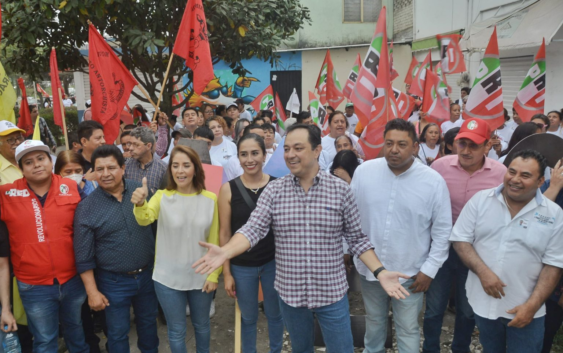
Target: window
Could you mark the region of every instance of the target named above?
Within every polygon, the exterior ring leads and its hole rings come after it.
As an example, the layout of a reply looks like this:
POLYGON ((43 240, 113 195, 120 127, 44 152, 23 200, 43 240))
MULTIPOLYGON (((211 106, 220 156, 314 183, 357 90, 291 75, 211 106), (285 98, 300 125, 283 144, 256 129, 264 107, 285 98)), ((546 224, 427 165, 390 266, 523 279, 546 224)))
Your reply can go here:
POLYGON ((382 0, 343 0, 344 14, 344 22, 377 22, 378 17, 382 7, 382 0))

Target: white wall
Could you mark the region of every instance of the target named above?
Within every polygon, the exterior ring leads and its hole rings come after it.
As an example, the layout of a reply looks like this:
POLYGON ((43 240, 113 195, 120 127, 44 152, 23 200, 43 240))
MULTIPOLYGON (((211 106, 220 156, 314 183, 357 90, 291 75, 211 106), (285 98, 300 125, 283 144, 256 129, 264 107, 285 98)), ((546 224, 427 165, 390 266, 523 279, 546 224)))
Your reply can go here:
POLYGON ((546 47, 546 92, 545 111, 547 112, 553 110, 561 110, 563 107, 563 101, 562 97, 563 89, 563 28, 560 28, 558 32, 554 37, 553 41, 546 47))

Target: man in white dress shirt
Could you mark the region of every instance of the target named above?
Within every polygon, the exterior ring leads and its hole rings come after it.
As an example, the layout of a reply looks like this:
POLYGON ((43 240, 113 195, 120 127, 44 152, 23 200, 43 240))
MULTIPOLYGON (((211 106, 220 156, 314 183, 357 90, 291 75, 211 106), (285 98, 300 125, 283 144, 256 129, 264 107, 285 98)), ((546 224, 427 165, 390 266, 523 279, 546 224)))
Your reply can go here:
MULTIPOLYGON (((398 342, 399 352, 419 352, 420 338, 418 316, 422 308, 424 292, 428 289, 432 280, 448 256, 449 246, 448 238, 452 227, 451 214, 450 195, 445 181, 437 172, 421 163, 414 163, 413 154, 417 147, 415 127, 411 123, 401 119, 395 119, 387 123, 384 133, 384 157, 365 162, 356 169, 351 185, 359 208, 363 232, 367 235, 383 265, 389 270, 402 272, 412 278, 401 283, 412 295, 401 301, 391 299, 398 342)), ((365 353, 377 353, 384 352, 389 308, 389 297, 379 283, 365 266, 355 259, 355 264, 361 276, 362 292, 367 315, 366 320, 365 353)))
POLYGON ((545 300, 550 296, 559 280, 563 263, 563 211, 559 206, 542 195, 538 188, 544 183, 545 158, 536 151, 525 150, 516 154, 505 175, 503 183, 496 188, 480 191, 464 207, 453 229, 450 240, 461 259, 470 270, 466 285, 468 300, 473 309, 476 323, 480 332, 480 340, 485 352, 503 352, 520 353, 541 352, 544 334, 545 300))

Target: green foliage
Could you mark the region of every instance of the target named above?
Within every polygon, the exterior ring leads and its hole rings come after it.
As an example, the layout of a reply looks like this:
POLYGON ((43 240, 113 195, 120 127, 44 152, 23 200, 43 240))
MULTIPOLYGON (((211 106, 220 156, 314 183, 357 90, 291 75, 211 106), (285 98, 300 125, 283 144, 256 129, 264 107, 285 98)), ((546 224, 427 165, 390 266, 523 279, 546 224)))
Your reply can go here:
MULTIPOLYGON (((51 107, 46 109, 41 109, 38 115, 45 119, 49 128, 54 136, 58 146, 61 146, 65 144, 63 132, 59 126, 54 123, 53 110, 51 107)), ((67 132, 77 131, 78 123, 78 113, 76 107, 66 107, 65 109, 67 132)))
MULTIPOLYGON (((187 0, 2 0, 4 41, 2 51, 3 61, 13 72, 24 73, 33 78, 49 71, 49 55, 51 47, 56 47, 60 70, 84 70, 87 66, 87 59, 82 56, 78 48, 84 47, 88 40, 88 19, 107 37, 120 44, 118 49, 124 63, 156 102, 159 92, 156 87, 163 81, 169 59, 187 0)), ((215 62, 222 60, 229 64, 235 74, 245 76, 250 68, 244 68, 241 61, 254 56, 273 64, 280 58, 274 51, 283 41, 288 39, 305 23, 310 23, 309 10, 301 5, 299 0, 203 0, 207 20, 211 50, 215 62)), ((167 112, 178 107, 171 107, 171 98, 174 93, 173 87, 188 71, 182 59, 176 57, 171 68, 171 76, 176 77, 166 83, 163 102, 167 112)), ((135 95, 145 101, 144 97, 135 95)), ((187 85, 178 89, 184 90, 187 85)))

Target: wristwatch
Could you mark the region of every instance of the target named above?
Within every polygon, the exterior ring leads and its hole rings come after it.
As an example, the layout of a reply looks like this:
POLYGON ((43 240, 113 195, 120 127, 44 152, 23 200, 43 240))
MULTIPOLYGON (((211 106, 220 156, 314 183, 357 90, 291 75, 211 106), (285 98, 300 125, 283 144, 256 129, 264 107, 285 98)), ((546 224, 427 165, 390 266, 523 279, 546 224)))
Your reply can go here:
POLYGON ((383 271, 386 270, 382 265, 381 267, 377 268, 373 273, 374 277, 377 279, 379 274, 383 271))

